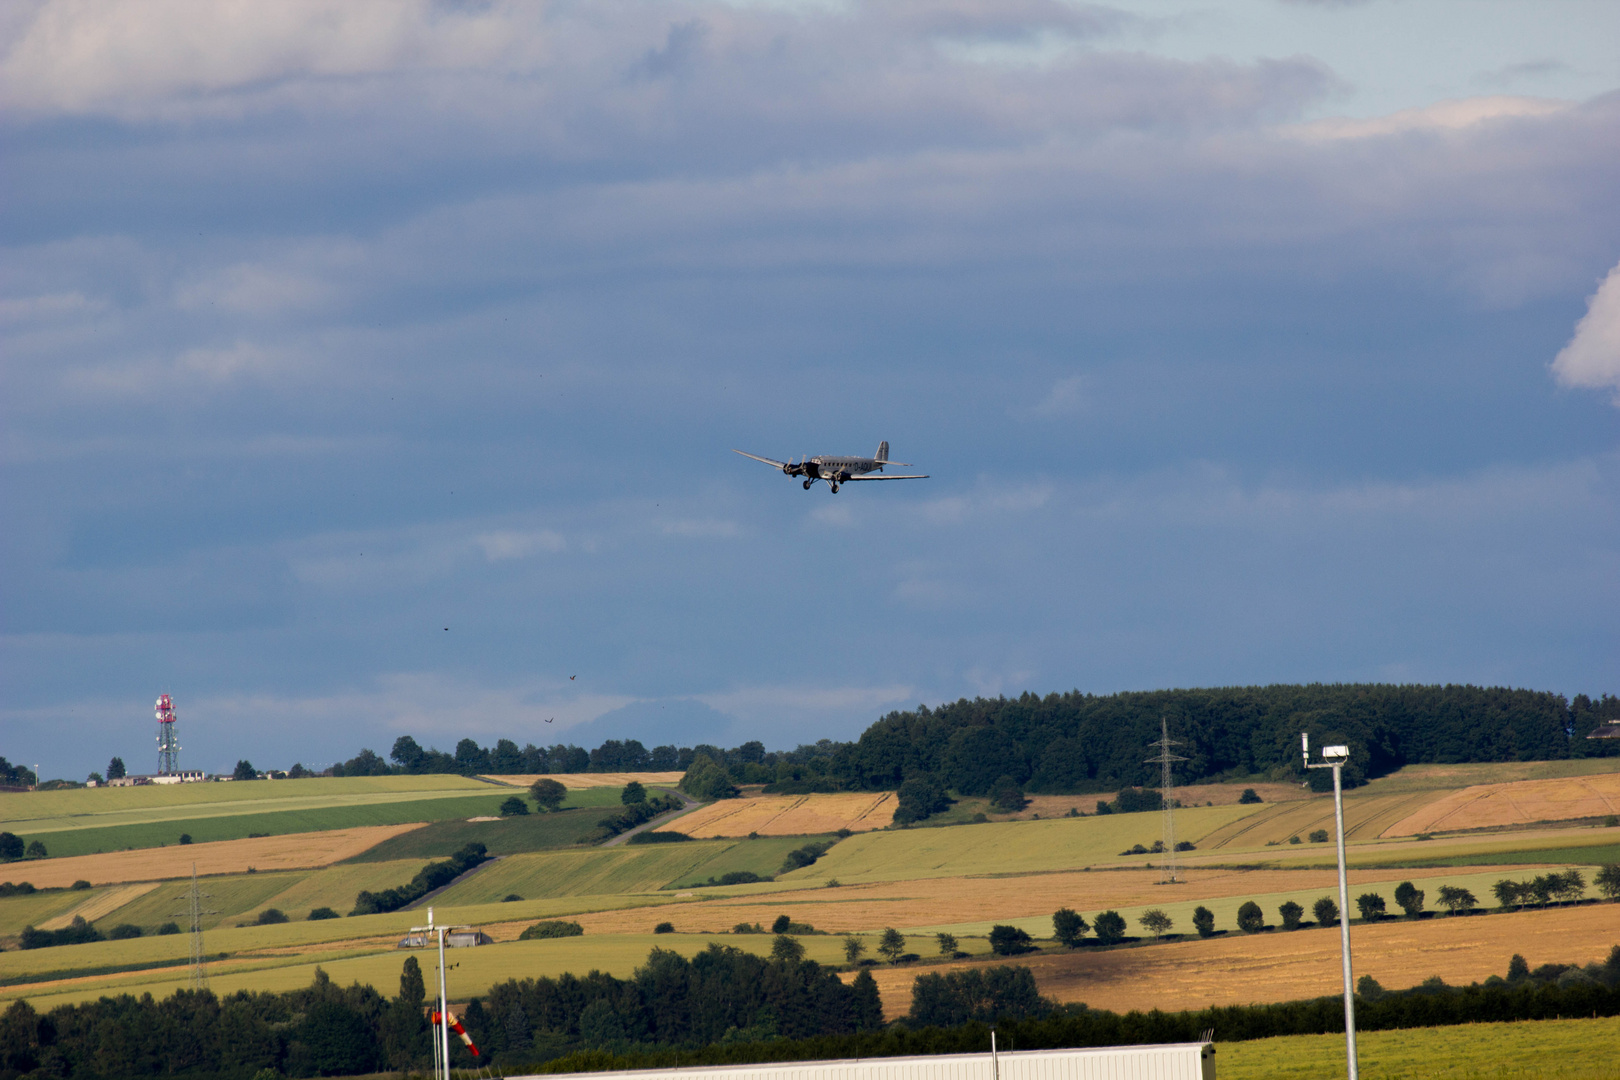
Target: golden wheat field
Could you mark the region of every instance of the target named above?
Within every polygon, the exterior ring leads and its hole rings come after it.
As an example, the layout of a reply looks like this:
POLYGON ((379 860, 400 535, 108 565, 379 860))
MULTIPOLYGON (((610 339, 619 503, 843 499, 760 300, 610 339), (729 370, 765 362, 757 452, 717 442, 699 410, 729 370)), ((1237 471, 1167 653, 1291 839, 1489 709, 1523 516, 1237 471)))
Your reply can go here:
POLYGON ((16 874, 39 888, 64 887, 83 879, 96 885, 190 877, 194 863, 199 875, 238 874, 253 869, 259 871, 321 867, 357 855, 386 839, 422 827, 416 824, 374 826, 191 844, 43 860, 29 863, 16 874))
POLYGON ((1529 780, 1475 786, 1446 794, 1385 829, 1383 836, 1411 836, 1419 833, 1512 826, 1537 822, 1567 820, 1620 814, 1620 773, 1556 779, 1529 780))
POLYGON ((791 836, 825 834, 847 829, 853 832, 876 830, 892 824, 897 803, 893 792, 763 796, 716 802, 660 827, 700 838, 747 836, 756 833, 761 836, 791 836))
POLYGON ((485 774, 481 779, 527 788, 539 779, 551 779, 572 790, 602 787, 622 787, 633 781, 649 786, 676 786, 684 775, 682 771, 666 772, 640 772, 557 774, 485 774))
MULTIPOLYGON (((1230 934, 1210 939, 1104 951, 1045 952, 1012 961, 1032 969, 1042 994, 1063 1002, 1077 1002, 1114 1011, 1157 1008, 1174 1010, 1294 1000, 1342 993, 1339 935, 1332 927, 1252 935, 1230 934)), ((1370 975, 1388 989, 1404 989, 1437 975, 1450 984, 1466 984, 1504 973, 1513 954, 1523 954, 1531 964, 1601 962, 1620 940, 1620 905, 1604 904, 1469 917, 1446 917, 1413 922, 1395 920, 1352 928, 1354 976, 1370 975)), ((874 968, 887 1017, 899 1017, 910 1009, 911 984, 918 969, 874 968)), ((983 963, 984 960, 928 967, 933 973, 983 963)))
POLYGON ((149 892, 159 887, 159 882, 141 882, 122 886, 98 894, 70 910, 40 923, 38 929, 53 930, 67 927, 76 916, 89 924, 125 906, 149 892))

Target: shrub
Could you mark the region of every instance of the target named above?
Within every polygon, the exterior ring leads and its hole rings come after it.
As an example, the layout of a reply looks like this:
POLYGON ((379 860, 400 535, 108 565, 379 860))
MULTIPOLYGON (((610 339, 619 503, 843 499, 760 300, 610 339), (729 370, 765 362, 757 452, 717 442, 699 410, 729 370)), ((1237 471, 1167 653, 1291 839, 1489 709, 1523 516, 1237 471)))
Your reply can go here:
POLYGON ((255 921, 256 925, 271 925, 285 923, 289 921, 288 915, 276 908, 267 908, 259 914, 255 921))
POLYGON ((1314 918, 1319 925, 1326 926, 1337 921, 1340 915, 1336 902, 1330 897, 1324 896, 1315 901, 1312 910, 1314 918))
POLYGON ((992 951, 998 955, 1011 956, 1034 951, 1035 947, 1031 937, 1026 931, 1010 925, 999 924, 992 927, 989 936, 989 941, 992 951))
POLYGON ((1309 832, 1309 838, 1310 842, 1315 843, 1326 843, 1329 839, 1329 835, 1327 829, 1319 829, 1309 832))
POLYGON ((1303 907, 1297 903, 1291 900, 1283 903, 1279 908, 1279 912, 1282 927, 1286 930, 1290 931, 1298 929, 1304 913, 1303 907))
POLYGON ((26 926, 19 936, 19 948, 25 950, 52 946, 95 942, 105 940, 104 936, 80 916, 74 916, 69 926, 55 931, 39 930, 31 926, 26 926))
POLYGON ((173 921, 162 923, 157 929, 155 933, 159 936, 164 936, 177 934, 181 932, 179 925, 173 921))
POLYGON ((674 933, 675 929, 671 921, 657 923, 653 929, 653 934, 663 934, 674 933))
POLYGON ((567 797, 568 789, 558 781, 543 777, 536 780, 530 785, 529 794, 536 804, 548 812, 556 812, 567 797))
POLYGON ((519 902, 524 899, 520 894, 511 893, 504 896, 501 902, 519 902))
POLYGON ((693 839, 690 835, 674 830, 657 830, 640 832, 630 837, 627 843, 639 845, 687 842, 693 839))
POLYGON ((181 833, 178 839, 178 843, 181 845, 189 845, 193 843, 193 839, 189 833, 181 833))
POLYGON ((1114 813, 1113 807, 1107 801, 1097 800, 1095 811, 1097 815, 1108 815, 1114 813))
POLYGON ((125 940, 142 937, 143 932, 141 927, 132 924, 124 923, 115 926, 108 931, 107 937, 111 940, 125 940))
POLYGON ((1404 881, 1397 886, 1394 893, 1395 902, 1408 917, 1415 917, 1423 912, 1426 891, 1417 889, 1410 881, 1404 881))
POLYGON ((337 911, 328 906, 323 906, 312 909, 307 916, 307 921, 319 921, 323 920, 336 919, 341 917, 337 911))
POLYGON ((87 890, 92 887, 90 881, 83 879, 77 879, 69 888, 75 891, 87 890))
POLYGON ((1127 926, 1123 917, 1113 910, 1109 910, 1097 915, 1094 924, 1094 931, 1099 942, 1105 945, 1109 945, 1117 943, 1125 937, 1127 926))
POLYGON ((1386 902, 1380 894, 1371 892, 1362 894, 1356 898, 1356 904, 1362 920, 1374 921, 1384 916, 1386 908, 1386 902))
POLYGON ((1120 813, 1156 811, 1163 809, 1163 796, 1158 790, 1143 788, 1126 788, 1121 790, 1111 806, 1114 811, 1120 813))
POLYGON ((787 873, 797 869, 812 865, 833 846, 833 842, 827 841, 810 843, 788 852, 778 873, 787 873))
POLYGON ((1289 844, 1300 844, 1302 839, 1296 834, 1289 837, 1289 844))
POLYGON ((33 840, 28 843, 25 850, 25 858, 31 860, 48 858, 48 853, 46 847, 41 840, 33 840))
POLYGON ((1069 948, 1075 948, 1090 928, 1082 915, 1066 907, 1054 912, 1052 917, 1054 938, 1069 948))
POLYGON ((1214 916, 1211 910, 1203 906, 1197 906, 1194 911, 1192 918, 1193 926, 1201 938, 1209 938, 1215 935, 1214 916))
POLYGON ((1142 914, 1139 918, 1139 923, 1157 937, 1161 937, 1173 927, 1173 920, 1166 913, 1159 909, 1150 909, 1142 914))
POLYGON ((511 796, 502 801, 499 808, 499 814, 503 817, 523 816, 529 814, 529 809, 525 800, 517 796, 511 796))
POLYGON ((1238 928, 1246 933, 1256 933, 1265 929, 1265 924, 1263 911, 1258 904, 1251 900, 1244 903, 1238 910, 1236 920, 1238 928))
POLYGON ((1196 850, 1196 845, 1190 841, 1180 841, 1174 846, 1177 852, 1196 850))
POLYGON ((1239 800, 1239 804, 1258 804, 1263 801, 1254 788, 1246 788, 1241 794, 1239 800))
POLYGON ((762 934, 765 932, 762 926, 757 923, 740 922, 731 928, 730 933, 735 934, 762 934))
POLYGON ((520 934, 519 940, 532 940, 583 936, 584 930, 580 923, 564 920, 546 920, 531 925, 520 934))

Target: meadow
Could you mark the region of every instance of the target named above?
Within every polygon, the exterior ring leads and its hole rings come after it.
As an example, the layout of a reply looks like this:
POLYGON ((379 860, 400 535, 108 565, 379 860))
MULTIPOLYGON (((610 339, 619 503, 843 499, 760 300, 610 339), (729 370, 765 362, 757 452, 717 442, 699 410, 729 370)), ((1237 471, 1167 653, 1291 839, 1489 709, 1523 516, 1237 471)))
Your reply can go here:
MULTIPOLYGON (((1358 1063, 1360 1075, 1370 1080, 1609 1080, 1616 1076, 1615 1048, 1620 1047, 1620 1017, 1593 1019, 1563 1019, 1358 1033, 1358 1063)), ((1318 1080, 1346 1075, 1345 1046, 1343 1034, 1290 1036, 1233 1043, 1217 1041, 1217 1073, 1223 1080, 1318 1080)))
POLYGON ((1620 814, 1620 774, 1610 773, 1569 778, 1514 781, 1506 784, 1477 785, 1442 796, 1386 829, 1383 835, 1406 836, 1426 832, 1504 827, 1546 821, 1570 820, 1620 814))
POLYGON ((539 779, 551 779, 561 784, 572 792, 606 788, 611 789, 621 789, 632 780, 646 787, 676 787, 685 774, 679 771, 662 772, 519 774, 487 774, 480 778, 519 788, 526 788, 539 779))
MULTIPOLYGON (((565 809, 555 813, 534 813, 489 821, 449 820, 433 822, 380 843, 370 849, 352 857, 351 861, 384 861, 408 857, 428 859, 446 857, 470 842, 483 843, 490 855, 504 855, 574 846, 600 837, 598 823, 606 812, 603 808, 582 807, 565 809)), ((619 805, 617 793, 607 789, 587 789, 591 792, 605 791, 612 796, 612 805, 619 805)))
POLYGON ((583 851, 540 852, 510 856, 488 866, 442 892, 435 902, 447 906, 495 902, 509 893, 531 898, 656 892, 730 846, 727 841, 694 841, 684 843, 621 847, 583 851))
POLYGON ((731 842, 703 861, 693 866, 668 884, 664 888, 692 888, 701 886, 711 877, 718 879, 729 872, 746 871, 761 877, 773 876, 779 872, 788 853, 807 844, 833 842, 836 836, 813 836, 762 837, 731 842))

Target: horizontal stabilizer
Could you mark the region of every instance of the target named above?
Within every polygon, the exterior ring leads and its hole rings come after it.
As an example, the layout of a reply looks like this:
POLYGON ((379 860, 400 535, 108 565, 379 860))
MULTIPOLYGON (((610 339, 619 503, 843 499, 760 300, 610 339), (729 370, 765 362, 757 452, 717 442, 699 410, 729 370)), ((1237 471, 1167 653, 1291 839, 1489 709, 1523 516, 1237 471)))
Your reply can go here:
POLYGON ((893 475, 870 474, 858 476, 851 476, 841 482, 873 481, 888 480, 921 479, 930 478, 928 474, 908 475, 893 475))

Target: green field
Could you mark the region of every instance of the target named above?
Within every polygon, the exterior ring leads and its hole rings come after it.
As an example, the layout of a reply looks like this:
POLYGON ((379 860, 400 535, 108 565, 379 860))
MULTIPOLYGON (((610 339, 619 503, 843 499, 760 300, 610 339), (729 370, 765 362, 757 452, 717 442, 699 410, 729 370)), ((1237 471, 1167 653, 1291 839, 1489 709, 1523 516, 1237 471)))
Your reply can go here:
POLYGON ((86 902, 111 891, 108 887, 78 891, 63 889, 43 891, 31 895, 0 898, 0 936, 14 936, 27 926, 36 926, 49 919, 68 912, 86 902))
POLYGON ((736 841, 697 864, 682 874, 665 888, 689 888, 702 886, 710 877, 718 878, 729 872, 747 871, 763 877, 777 874, 788 852, 813 842, 834 840, 833 835, 821 836, 765 837, 736 841))
MULTIPOLYGON (((599 836, 598 822, 606 812, 599 808, 579 808, 548 814, 534 814, 486 822, 475 822, 462 819, 440 821, 387 840, 347 861, 369 862, 408 858, 430 859, 447 857, 469 842, 483 843, 491 855, 507 855, 573 846, 599 836)), ((615 805, 618 801, 616 789, 612 789, 615 805)))
MULTIPOLYGON (((933 829, 882 831, 854 835, 841 842, 813 866, 790 873, 783 880, 809 885, 835 878, 844 884, 981 874, 1013 873, 1076 868, 1099 863, 1119 864, 1119 852, 1139 843, 1148 847, 1161 836, 1161 817, 1156 812, 1107 816, 1004 822, 933 829)), ((1211 831, 1259 810, 1257 806, 1233 806, 1181 809, 1176 816, 1178 834, 1195 842, 1211 831)), ((1154 860, 1155 855, 1136 857, 1143 862, 1154 860)))
POLYGON ((490 865, 441 893, 435 902, 446 906, 491 903, 513 893, 528 899, 572 896, 653 893, 734 844, 731 840, 718 840, 576 851, 542 852, 510 856, 490 865))
MULTIPOLYGON (((202 906, 206 912, 201 921, 205 929, 241 921, 242 913, 256 908, 267 899, 295 884, 306 875, 308 871, 286 871, 201 878, 202 906)), ((118 924, 128 923, 140 926, 149 934, 163 923, 174 921, 184 928, 189 926, 189 902, 190 880, 167 882, 96 921, 96 926, 103 932, 118 924)))
POLYGON ((1545 838, 1539 837, 1534 842, 1537 846, 1524 850, 1508 850, 1449 856, 1440 858, 1401 860, 1401 865, 1415 868, 1449 866, 1508 865, 1515 864, 1589 864, 1593 866, 1620 864, 1620 843, 1593 845, 1578 845, 1556 848, 1540 847, 1545 838))
MULTIPOLYGON (((1358 1033, 1358 1063, 1361 1076, 1369 1080, 1610 1080, 1620 1073, 1620 1018, 1470 1024, 1448 1027, 1358 1033)), ((1347 1075, 1343 1034, 1290 1036, 1233 1043, 1221 1042, 1217 1031, 1217 1073, 1221 1080, 1326 1080, 1347 1075)))

